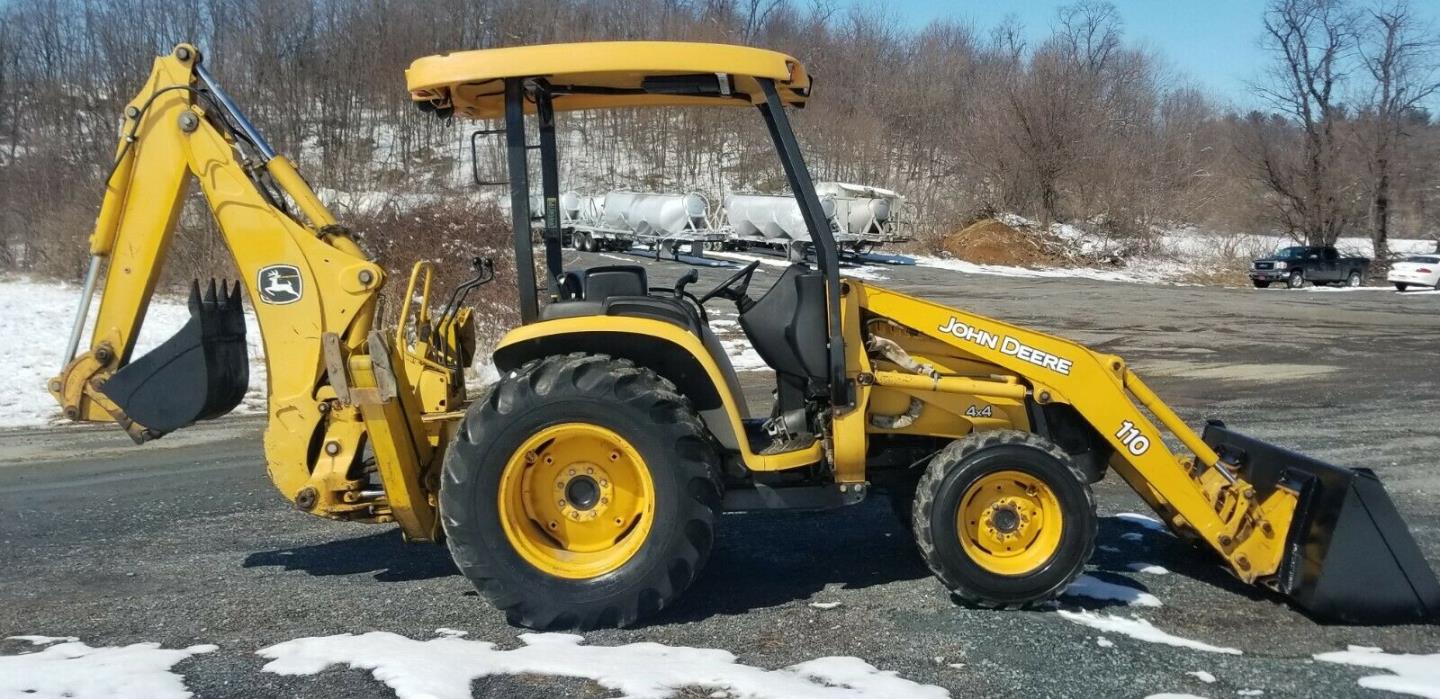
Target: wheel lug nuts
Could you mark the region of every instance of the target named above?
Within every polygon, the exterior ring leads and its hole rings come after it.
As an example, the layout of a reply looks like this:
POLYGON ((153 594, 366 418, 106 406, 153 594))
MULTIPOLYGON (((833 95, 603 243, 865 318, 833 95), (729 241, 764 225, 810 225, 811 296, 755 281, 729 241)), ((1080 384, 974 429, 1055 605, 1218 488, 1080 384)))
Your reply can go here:
POLYGON ((600 503, 603 504, 608 504, 608 498, 601 498, 600 503))
POLYGON ((588 474, 593 475, 594 473, 594 468, 592 467, 587 467, 586 472, 588 474))
POLYGON ((604 479, 603 478, 600 482, 600 486, 603 488, 608 486, 608 481, 604 479))
POLYGON ((558 506, 562 507, 562 508, 566 506, 566 501, 562 499, 561 499, 557 501, 558 506))
POLYGON ((527 452, 524 457, 527 464, 534 463, 537 459, 537 455, 533 452, 527 452))
POLYGON ((573 469, 569 469, 569 475, 573 476, 577 473, 575 469, 571 468, 573 469))

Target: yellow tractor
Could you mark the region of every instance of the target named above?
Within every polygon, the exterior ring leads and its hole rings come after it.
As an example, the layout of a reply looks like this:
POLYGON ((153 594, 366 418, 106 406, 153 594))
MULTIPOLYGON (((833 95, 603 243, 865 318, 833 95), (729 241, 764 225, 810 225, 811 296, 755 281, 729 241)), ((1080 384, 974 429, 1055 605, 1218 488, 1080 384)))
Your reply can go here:
POLYGON ((812 78, 792 56, 748 47, 694 43, 630 42, 519 47, 435 55, 414 61, 406 76, 412 100, 435 117, 500 120, 506 147, 521 321, 493 353, 501 381, 472 402, 462 379, 474 350, 466 291, 492 278, 485 267, 438 308, 429 303, 431 267, 415 265, 394 330, 378 327, 374 305, 386 277, 286 160, 274 152, 187 44, 157 59, 148 82, 124 113, 123 137, 91 242, 92 261, 64 370, 49 386, 70 419, 116 421, 138 442, 231 410, 247 385, 241 285, 258 319, 269 364, 266 457, 274 485, 301 510, 330 519, 397 523, 410 541, 446 542, 459 568, 512 622, 541 629, 626 625, 671 605, 702 571, 721 511, 840 508, 884 490, 899 501, 928 567, 964 602, 1015 609, 1057 597, 1092 555, 1098 523, 1090 483, 1112 469, 1177 533, 1207 549, 1239 579, 1274 590, 1319 619, 1370 624, 1434 619, 1440 608, 1440 586, 1379 482, 1370 471, 1332 466, 1210 424, 1197 435, 1120 359, 1065 340, 841 276, 836 247, 786 112, 812 99, 812 78), (791 264, 767 290, 751 290, 754 262, 704 293, 690 291, 695 272, 656 288, 640 265, 562 268, 555 121, 561 111, 676 105, 750 108, 764 121, 814 242, 817 264, 791 264), (240 285, 192 291, 190 324, 149 356, 130 357, 188 182, 198 180, 242 276, 240 285), (710 302, 733 304, 744 333, 774 374, 776 400, 768 417, 750 417, 737 376, 707 320, 710 302), (536 280, 528 155, 538 148, 543 280, 536 280), (75 355, 102 265, 108 269, 88 351, 75 355), (527 143, 526 124, 534 120, 539 143, 527 143))

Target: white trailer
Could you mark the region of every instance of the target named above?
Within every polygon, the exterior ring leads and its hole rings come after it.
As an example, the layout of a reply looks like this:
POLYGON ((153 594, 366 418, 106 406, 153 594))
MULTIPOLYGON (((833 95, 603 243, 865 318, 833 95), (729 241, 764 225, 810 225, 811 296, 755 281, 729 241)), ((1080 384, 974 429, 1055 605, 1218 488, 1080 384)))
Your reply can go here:
MULTIPOLYGON (((637 244, 646 246, 658 257, 667 256, 678 260, 683 254, 701 259, 706 244, 717 244, 725 240, 725 234, 711 227, 710 203, 702 194, 655 194, 613 190, 602 197, 585 197, 573 195, 574 219, 564 225, 574 248, 584 251, 629 251, 637 244)), ((562 221, 565 215, 565 198, 562 194, 562 221)))
MULTIPOLYGON (((874 249, 884 244, 909 241, 908 237, 898 232, 896 216, 905 198, 892 190, 845 183, 823 182, 816 185, 824 214, 843 256, 893 264, 904 264, 912 262, 906 258, 872 254, 874 249)), ((790 195, 731 194, 726 196, 714 227, 727 233, 725 246, 736 248, 760 247, 784 251, 788 259, 799 261, 812 252, 811 240, 797 201, 790 195)))

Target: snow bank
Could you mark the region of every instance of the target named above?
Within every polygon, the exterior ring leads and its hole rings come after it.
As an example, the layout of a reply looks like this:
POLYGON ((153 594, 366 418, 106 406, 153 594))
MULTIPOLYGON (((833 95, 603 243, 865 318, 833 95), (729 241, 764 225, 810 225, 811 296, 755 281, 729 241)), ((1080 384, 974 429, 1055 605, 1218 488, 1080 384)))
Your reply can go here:
MULTIPOLYGON (((916 258, 919 264, 965 273, 1015 277, 1086 279, 1136 283, 1187 285, 1182 281, 1196 273, 1225 271, 1243 272, 1245 268, 1236 266, 1298 243, 1284 236, 1246 233, 1232 233, 1204 230, 1191 226, 1154 229, 1154 239, 1146 242, 1143 253, 1136 253, 1136 240, 1111 237, 1068 223, 1052 223, 1048 230, 1049 236, 1060 242, 1079 265, 1090 261, 1091 266, 1034 268, 975 264, 954 259, 925 257, 916 258), (1095 268, 1096 260, 1113 260, 1116 264, 1095 268)), ((1391 255, 1430 254, 1436 252, 1436 241, 1432 239, 1391 239, 1389 244, 1391 255)), ((1345 255, 1374 257, 1373 242, 1367 237, 1348 237, 1337 240, 1336 247, 1345 255)), ((1041 230, 1039 223, 1014 214, 1000 214, 995 218, 1013 228, 1032 231, 1041 230)))
POLYGON ((1100 631, 1125 635, 1142 641, 1209 652, 1236 655, 1243 654, 1239 649, 1215 646, 1199 641, 1179 637, 1159 629, 1143 619, 1122 617, 1083 610, 1076 611, 1058 610, 1058 614, 1068 620, 1100 631))
POLYGON ((1385 670, 1394 674, 1371 675, 1360 678, 1357 684, 1366 688, 1440 699, 1440 653, 1427 655, 1405 654, 1388 654, 1379 648, 1350 645, 1347 650, 1317 654, 1313 656, 1316 660, 1385 670))
POLYGON ((1081 575, 1062 593, 1062 597, 1082 597, 1097 600, 1122 602, 1130 606, 1159 607, 1163 605, 1158 598, 1143 590, 1107 581, 1088 575, 1081 575))
MULTIPOLYGON (((6 301, 0 305, 0 355, 7 360, 7 370, 0 373, 0 428, 41 425, 60 419, 59 408, 46 389, 46 381, 60 372, 71 322, 80 300, 79 285, 12 279, 0 281, 0 297, 6 301)), ((152 301, 137 341, 134 357, 153 349, 177 331, 190 317, 186 300, 157 296, 152 301)), ((259 331, 253 314, 247 308, 246 316, 250 363, 250 388, 237 411, 264 411, 266 375, 259 331)), ((98 295, 91 305, 81 346, 86 348, 99 305, 98 295)))
POLYGON ((1032 268, 1003 265, 979 264, 957 259, 920 255, 915 255, 916 265, 969 274, 1025 278, 1089 279, 1098 281, 1155 284, 1190 285, 1180 282, 1190 271, 1185 265, 1173 262, 1158 262, 1122 267, 1101 268, 1083 267, 1040 267, 1032 268))
POLYGON ((41 651, 0 657, 0 697, 25 697, 29 699, 58 699, 62 697, 114 697, 118 699, 184 699, 192 696, 185 686, 182 676, 171 672, 172 667, 193 655, 215 651, 215 645, 196 645, 181 649, 164 649, 157 643, 137 643, 126 646, 93 648, 71 637, 14 636, 9 638, 48 646, 41 651))
POLYGON ((721 650, 680 647, 645 642, 612 647, 583 645, 582 636, 553 633, 519 635, 524 645, 513 650, 497 650, 494 644, 448 636, 422 641, 386 632, 295 639, 260 650, 258 654, 271 660, 263 670, 282 675, 311 675, 340 664, 371 671, 374 677, 393 689, 400 699, 468 699, 473 680, 486 676, 529 674, 583 678, 634 699, 660 699, 677 695, 682 690, 695 687, 756 699, 853 699, 903 697, 946 699, 951 695, 943 688, 915 683, 853 657, 825 657, 773 671, 738 663, 734 654, 721 650))

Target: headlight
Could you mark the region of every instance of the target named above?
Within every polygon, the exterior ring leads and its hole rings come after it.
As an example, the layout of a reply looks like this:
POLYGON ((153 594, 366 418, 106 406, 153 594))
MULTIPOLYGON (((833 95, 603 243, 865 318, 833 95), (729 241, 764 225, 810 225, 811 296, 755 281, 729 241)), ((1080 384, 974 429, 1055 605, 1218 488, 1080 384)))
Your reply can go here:
POLYGON ((1282 261, 1277 261, 1274 266, 1274 268, 1280 270, 1287 269, 1289 263, 1282 261))

